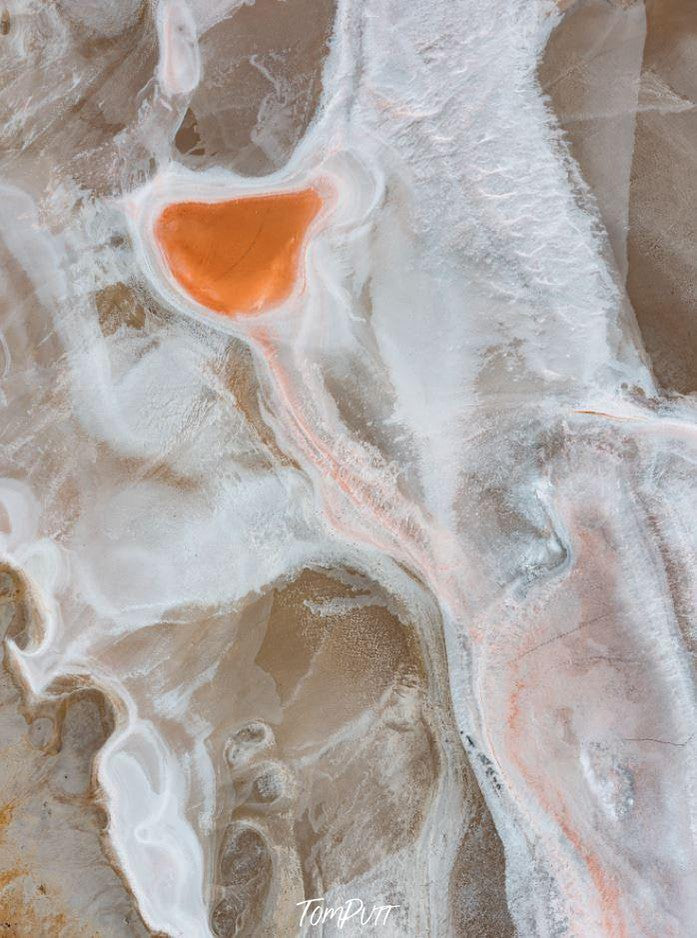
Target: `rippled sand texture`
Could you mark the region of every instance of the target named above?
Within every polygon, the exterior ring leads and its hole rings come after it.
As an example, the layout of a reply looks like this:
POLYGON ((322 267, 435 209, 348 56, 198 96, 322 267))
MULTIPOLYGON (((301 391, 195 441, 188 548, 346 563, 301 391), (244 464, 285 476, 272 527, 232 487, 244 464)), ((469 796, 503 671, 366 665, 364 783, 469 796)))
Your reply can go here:
POLYGON ((355 922, 299 925, 305 899, 396 906, 381 933, 393 936, 691 936, 697 932, 695 861, 695 417, 691 344, 692 22, 684 4, 475 0, 120 0, 22 0, 1 14, 0 289, 2 444, 0 451, 0 608, 5 650, 1 703, 0 925, 18 936, 277 936, 375 933, 355 922))

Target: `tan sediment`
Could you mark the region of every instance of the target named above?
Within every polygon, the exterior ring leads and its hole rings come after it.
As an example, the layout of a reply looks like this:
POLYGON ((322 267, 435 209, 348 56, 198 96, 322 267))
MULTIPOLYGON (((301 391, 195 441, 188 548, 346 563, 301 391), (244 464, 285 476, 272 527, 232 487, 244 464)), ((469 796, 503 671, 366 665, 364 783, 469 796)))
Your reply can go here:
POLYGON ((297 466, 294 460, 279 448, 274 434, 264 421, 260 401, 260 388, 255 369, 253 356, 248 346, 240 342, 231 340, 226 351, 224 358, 216 370, 224 387, 233 395, 235 403, 246 419, 249 426, 257 436, 261 445, 269 454, 269 466, 275 461, 278 466, 297 466))
MULTIPOLYGON (((79 688, 73 680, 53 688, 60 696, 40 700, 27 707, 5 656, 5 666, 0 673, 0 732, 2 739, 0 782, 6 801, 0 814, 0 922, 4 934, 30 938, 40 935, 126 937, 149 935, 126 888, 102 849, 104 814, 94 777, 92 761, 113 728, 112 710, 104 695, 93 687, 79 688)), ((26 584, 11 568, 0 569, 0 622, 3 634, 23 646, 39 634, 26 584)))
POLYGON ((98 291, 95 297, 95 302, 102 331, 105 336, 114 334, 119 328, 124 327, 140 330, 144 327, 146 318, 146 309, 132 290, 125 283, 114 283, 98 291))
POLYGON ((697 391, 697 257, 694 247, 697 236, 697 188, 694 183, 694 155, 697 144, 697 64, 697 7, 677 0, 646 0, 647 29, 641 82, 651 93, 645 97, 646 108, 637 115, 629 210, 629 273, 626 286, 658 381, 667 389, 685 393, 697 391))
MULTIPOLYGON (((297 901, 347 886, 353 878, 390 862, 403 851, 412 858, 423 848, 425 824, 436 824, 430 834, 437 837, 443 823, 461 845, 448 888, 453 935, 509 934, 500 843, 458 738, 449 704, 443 647, 437 631, 430 631, 426 655, 418 627, 392 610, 378 586, 353 570, 309 570, 237 610, 182 608, 171 612, 166 622, 121 639, 105 651, 104 663, 124 674, 150 660, 153 669, 129 682, 129 690, 143 702, 142 717, 153 717, 146 688, 164 681, 163 688, 184 687, 194 662, 200 674, 214 663, 216 673, 189 698, 185 723, 157 714, 159 730, 176 752, 190 751, 193 728, 201 717, 211 729, 205 744, 214 764, 217 785, 214 830, 203 837, 210 914, 217 935, 295 934, 298 926, 297 901), (446 772, 451 774, 447 814, 434 822, 430 813, 446 772)), ((427 884, 420 880, 408 900, 427 904, 427 884)), ((414 866, 397 874, 397 890, 413 874, 414 866)), ((376 900, 404 902, 404 896, 375 896, 376 900)))
POLYGON ((243 4, 230 16, 215 24, 200 37, 202 80, 193 95, 174 141, 178 158, 191 167, 201 168, 211 165, 223 165, 245 175, 263 175, 284 165, 315 115, 322 90, 322 71, 333 26, 335 11, 335 0, 257 0, 252 4, 243 4))
POLYGON ((571 152, 597 202, 597 210, 605 227, 620 279, 624 281, 627 266, 626 247, 629 186, 644 27, 642 8, 630 8, 600 0, 583 0, 568 6, 564 16, 550 37, 539 65, 538 74, 541 88, 548 96, 571 152))
POLYGON ((24 29, 25 40, 13 47, 9 43, 16 29, 11 29, 3 49, 6 86, 0 106, 0 123, 4 153, 3 166, 8 178, 20 182, 29 192, 49 176, 76 180, 82 187, 105 195, 147 178, 153 167, 139 125, 139 107, 157 62, 156 30, 148 4, 134 4, 130 13, 119 18, 109 35, 99 35, 90 23, 89 4, 55 4, 36 13, 34 31, 27 28, 27 17, 16 17, 24 29), (22 122, 15 119, 18 110, 26 111, 22 122), (47 59, 45 49, 50 46, 55 53, 47 59))
POLYGON ((679 0, 648 0, 645 4, 645 35, 639 73, 634 76, 622 70, 618 56, 628 41, 640 43, 644 5, 629 3, 606 4, 603 0, 585 0, 571 4, 549 41, 540 65, 540 79, 568 138, 572 153, 598 202, 598 210, 606 226, 656 379, 665 390, 689 393, 697 390, 697 262, 693 248, 696 236, 697 192, 693 183, 693 155, 697 141, 697 69, 694 64, 697 45, 697 10, 679 0), (635 85, 634 102, 627 94, 622 108, 610 106, 618 99, 617 86, 623 82, 635 85), (618 159, 623 159, 628 147, 631 159, 626 189, 623 169, 618 178, 618 159))
MULTIPOLYGON (((235 679, 223 659, 216 681, 227 688, 226 712, 238 715, 237 728, 228 729, 227 763, 219 787, 219 824, 211 907, 217 935, 291 932, 298 927, 296 902, 339 888, 406 849, 417 849, 446 760, 457 762, 460 808, 453 807, 452 824, 463 810, 468 818, 450 885, 454 934, 511 934, 503 890, 503 859, 501 846, 471 770, 459 745, 451 746, 455 731, 447 697, 426 664, 417 630, 383 605, 374 584, 353 572, 306 570, 291 582, 276 589, 253 639, 256 692, 249 694, 241 674, 235 679), (249 828, 250 850, 260 857, 256 877, 235 887, 221 868, 231 835, 249 828), (275 856, 273 875, 267 865, 266 856, 275 856), (228 793, 225 777, 233 781, 232 793, 228 793)), ((248 671, 240 647, 228 653, 231 667, 248 671)), ((240 846, 232 863, 238 871, 251 868, 240 846)), ((442 679, 445 667, 441 650, 429 648, 429 660, 435 656, 442 679)))
POLYGON ((512 938, 515 932, 505 897, 505 861, 502 844, 494 825, 488 807, 468 766, 462 777, 463 796, 470 807, 469 820, 461 842, 459 855, 451 873, 451 898, 456 937, 468 938, 475 935, 479 938, 512 938))

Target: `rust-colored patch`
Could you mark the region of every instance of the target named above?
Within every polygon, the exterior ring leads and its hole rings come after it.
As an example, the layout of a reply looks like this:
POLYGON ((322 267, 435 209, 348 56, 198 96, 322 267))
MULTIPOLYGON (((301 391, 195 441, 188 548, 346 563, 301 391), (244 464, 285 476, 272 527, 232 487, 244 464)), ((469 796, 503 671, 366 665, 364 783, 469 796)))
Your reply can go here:
POLYGON ((14 809, 14 805, 13 802, 7 802, 0 810, 0 838, 4 830, 11 822, 14 809))
POLYGON ((163 210, 155 225, 155 235, 172 274, 185 291, 208 309, 234 317, 252 315, 277 305, 291 293, 296 279, 300 250, 309 225, 320 209, 322 201, 316 190, 310 188, 280 195, 257 196, 216 203, 190 202, 173 203, 163 210))
MULTIPOLYGON (((76 923, 70 922, 64 912, 51 910, 45 906, 46 900, 43 893, 37 891, 36 901, 28 900, 17 884, 13 884, 0 895, 0 934, 17 938, 35 938, 40 935, 77 935, 86 933, 77 927, 68 928, 76 923), (42 906, 46 907, 46 914, 43 914, 42 906)), ((24 874, 17 870, 12 878, 15 879, 24 874)), ((99 933, 93 932, 91 937, 99 938, 99 933)))
POLYGON ((7 870, 0 872, 0 891, 4 889, 7 885, 16 879, 21 876, 26 875, 26 870, 19 867, 14 867, 7 870))

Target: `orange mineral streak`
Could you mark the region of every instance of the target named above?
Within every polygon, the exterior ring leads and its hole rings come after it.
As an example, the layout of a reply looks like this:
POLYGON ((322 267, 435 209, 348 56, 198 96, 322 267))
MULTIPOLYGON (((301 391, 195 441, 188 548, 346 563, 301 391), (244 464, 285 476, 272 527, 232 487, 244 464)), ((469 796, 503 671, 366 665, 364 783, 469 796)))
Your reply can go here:
POLYGON ((254 315, 278 304, 291 293, 297 276, 299 256, 308 227, 322 206, 322 200, 316 189, 308 188, 296 192, 243 198, 222 202, 179 202, 168 205, 156 221, 154 233, 170 271, 182 288, 199 303, 217 312, 233 317, 254 315))
MULTIPOLYGON (((421 572, 446 603, 454 609, 463 608, 457 587, 453 587, 450 570, 432 562, 433 543, 441 543, 446 551, 449 543, 444 532, 431 527, 390 485, 376 480, 371 483, 359 467, 354 471, 346 460, 335 454, 331 445, 324 442, 313 430, 305 416, 303 406, 280 362, 273 342, 264 328, 251 333, 276 383, 277 390, 290 418, 288 425, 306 456, 326 479, 331 479, 361 513, 371 518, 377 529, 377 537, 373 537, 362 528, 349 531, 349 536, 360 539, 381 551, 391 551, 391 537, 401 546, 400 559, 421 572)), ((323 508, 337 529, 347 530, 327 502, 323 508)))
MULTIPOLYGON (((542 779, 525 765, 518 743, 526 736, 521 724, 523 716, 521 698, 526 689, 526 684, 521 680, 514 680, 508 703, 506 738, 506 748, 510 758, 531 791, 537 795, 539 806, 546 816, 555 820, 567 841, 574 849, 585 865, 598 897, 603 927, 603 934, 611 938, 629 938, 629 933, 620 908, 621 894, 612 874, 605 871, 591 849, 587 847, 581 835, 569 821, 562 794, 546 779, 542 779)), ((549 842, 548 847, 553 855, 559 854, 555 844, 549 842)), ((564 868, 563 858, 559 856, 558 867, 560 871, 564 868)), ((496 749, 492 746, 491 750, 496 756, 496 749)), ((491 747, 492 741, 487 734, 491 747)))

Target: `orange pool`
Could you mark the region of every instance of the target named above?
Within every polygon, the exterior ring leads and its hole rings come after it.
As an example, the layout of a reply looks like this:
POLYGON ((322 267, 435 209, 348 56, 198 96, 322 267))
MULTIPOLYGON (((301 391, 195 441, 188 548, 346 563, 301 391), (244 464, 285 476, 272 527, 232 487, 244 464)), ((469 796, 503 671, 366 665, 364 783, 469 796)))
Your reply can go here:
POLYGON ((154 233, 172 274, 185 291, 201 304, 217 312, 232 316, 256 314, 276 305, 290 294, 297 276, 299 256, 308 226, 321 207, 323 201, 315 189, 307 188, 300 191, 275 195, 249 197, 215 203, 195 202, 172 203, 163 210, 156 222, 154 233))

